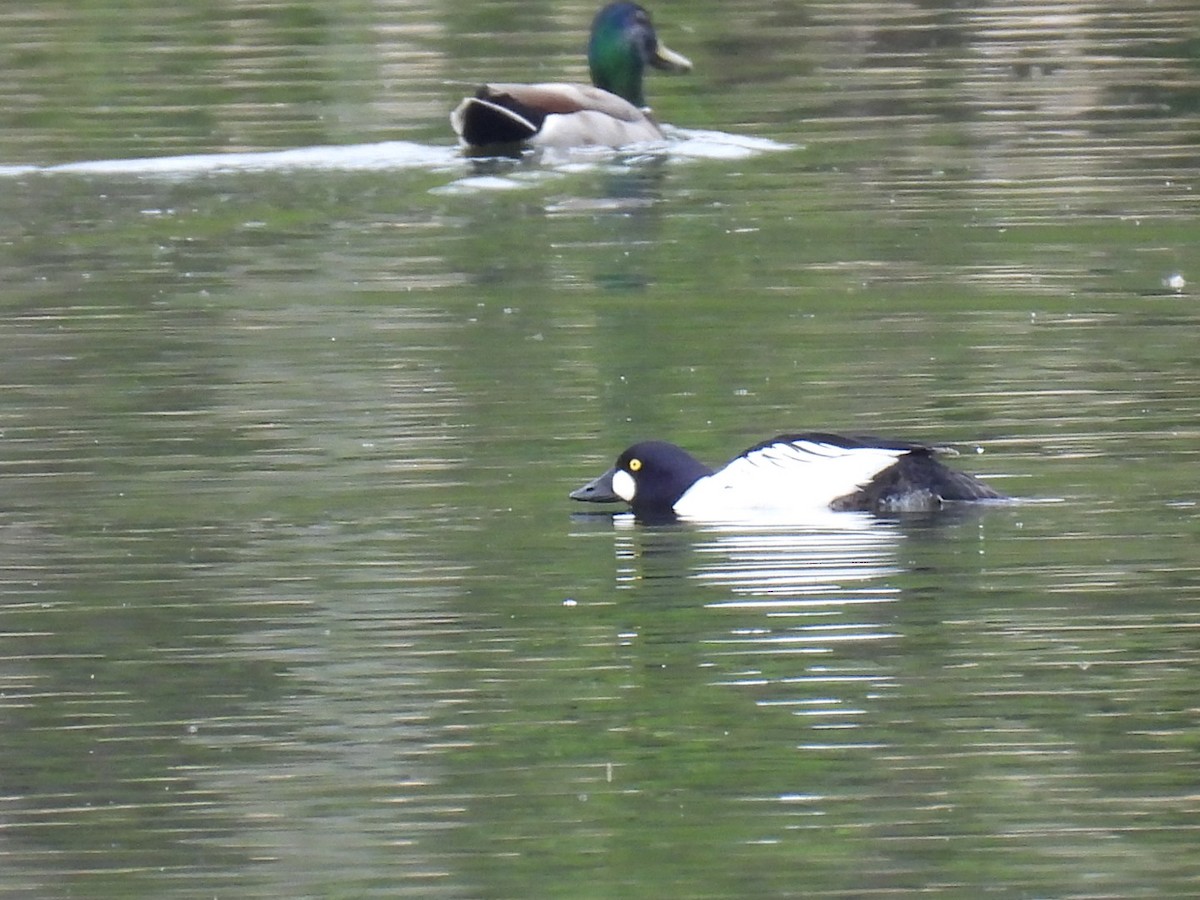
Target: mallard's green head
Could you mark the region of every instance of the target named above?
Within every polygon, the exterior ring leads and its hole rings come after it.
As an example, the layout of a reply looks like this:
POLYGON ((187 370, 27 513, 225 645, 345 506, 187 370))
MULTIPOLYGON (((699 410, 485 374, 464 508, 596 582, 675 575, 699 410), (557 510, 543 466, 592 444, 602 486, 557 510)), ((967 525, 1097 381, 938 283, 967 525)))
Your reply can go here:
POLYGON ((638 107, 644 107, 643 84, 644 67, 648 64, 664 71, 686 72, 691 70, 691 62, 659 42, 648 12, 634 2, 614 2, 603 7, 596 15, 593 21, 588 49, 589 68, 594 85, 622 97, 638 107))

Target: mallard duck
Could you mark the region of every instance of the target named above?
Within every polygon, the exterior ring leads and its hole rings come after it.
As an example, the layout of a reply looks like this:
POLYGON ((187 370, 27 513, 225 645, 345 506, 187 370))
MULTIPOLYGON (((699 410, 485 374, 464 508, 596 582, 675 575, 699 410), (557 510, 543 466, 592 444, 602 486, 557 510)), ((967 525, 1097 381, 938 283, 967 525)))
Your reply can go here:
POLYGON ((451 124, 465 146, 475 151, 504 151, 524 146, 565 148, 585 146, 617 147, 663 139, 663 133, 644 104, 643 75, 646 64, 668 72, 687 72, 692 68, 689 60, 659 42, 647 10, 633 2, 612 2, 600 9, 593 20, 587 52, 592 85, 553 83, 527 84, 494 83, 481 85, 474 96, 465 98, 451 113, 451 124))

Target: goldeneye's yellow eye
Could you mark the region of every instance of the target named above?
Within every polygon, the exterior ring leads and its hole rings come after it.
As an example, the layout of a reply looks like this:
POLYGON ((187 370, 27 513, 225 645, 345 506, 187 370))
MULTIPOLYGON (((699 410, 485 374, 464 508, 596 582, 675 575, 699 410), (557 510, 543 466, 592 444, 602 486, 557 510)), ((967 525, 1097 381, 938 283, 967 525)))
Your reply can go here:
POLYGON ((642 466, 641 460, 637 458, 634 458, 629 461, 628 466, 629 471, 636 472, 640 470, 642 466))

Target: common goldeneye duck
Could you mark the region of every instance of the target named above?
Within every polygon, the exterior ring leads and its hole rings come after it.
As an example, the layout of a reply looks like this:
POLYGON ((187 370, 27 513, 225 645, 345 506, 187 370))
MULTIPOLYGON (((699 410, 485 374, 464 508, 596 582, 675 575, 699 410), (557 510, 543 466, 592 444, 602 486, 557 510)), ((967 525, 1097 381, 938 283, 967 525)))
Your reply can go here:
POLYGON ((762 513, 777 515, 834 510, 882 513, 931 511, 947 502, 1008 499, 973 476, 948 468, 936 458, 935 448, 910 442, 820 433, 781 435, 747 449, 716 472, 674 444, 661 441, 644 441, 625 449, 611 469, 569 495, 572 499, 589 502, 627 502, 638 519, 650 521, 738 519, 762 513))

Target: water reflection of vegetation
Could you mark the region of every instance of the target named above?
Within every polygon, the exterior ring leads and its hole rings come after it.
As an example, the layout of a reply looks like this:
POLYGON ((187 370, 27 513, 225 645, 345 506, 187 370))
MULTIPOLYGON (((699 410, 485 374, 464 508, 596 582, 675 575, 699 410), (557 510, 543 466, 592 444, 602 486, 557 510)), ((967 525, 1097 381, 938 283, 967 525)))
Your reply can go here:
MULTIPOLYGON (((3 414, 5 658, 6 885, 41 895, 242 894, 769 895, 894 891, 1191 896, 1195 881, 1194 729, 1196 316, 1189 289, 1163 290, 1171 272, 1194 284, 1196 48, 1187 4, 1091 15, 1046 29, 1033 8, 876 7, 697 6, 672 14, 690 37, 697 77, 664 85, 657 101, 675 123, 802 143, 794 152, 685 165, 643 159, 542 171, 508 191, 442 191, 460 171, 211 173, 185 181, 26 172, 5 181, 3 414), (984 447, 972 464, 1014 495, 1065 500, 931 527, 885 523, 883 544, 859 549, 858 604, 832 588, 818 606, 758 606, 760 582, 719 540, 684 530, 627 534, 571 521, 565 492, 627 442, 667 433, 711 459, 772 429, 842 427, 984 447)), ((542 4, 232 8, 62 11, 37 2, 4 22, 14 52, 0 162, 78 160, 403 137, 450 144, 444 114, 470 71, 540 57, 559 75, 577 64, 579 38, 542 4)))

